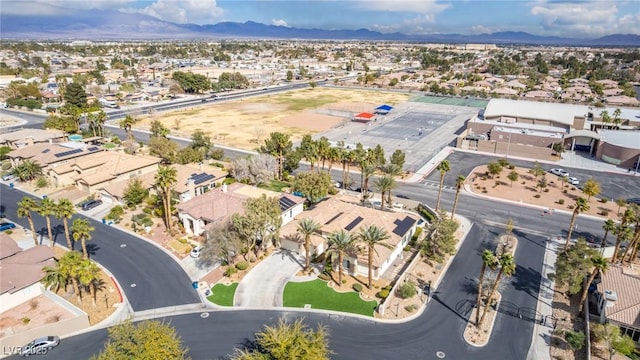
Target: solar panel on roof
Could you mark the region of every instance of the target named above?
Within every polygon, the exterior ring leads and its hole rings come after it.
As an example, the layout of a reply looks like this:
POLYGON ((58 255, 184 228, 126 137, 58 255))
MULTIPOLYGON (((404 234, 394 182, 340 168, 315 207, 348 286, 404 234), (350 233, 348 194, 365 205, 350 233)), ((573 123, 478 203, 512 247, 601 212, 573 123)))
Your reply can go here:
POLYGON ((54 156, 59 158, 62 157, 78 153, 82 152, 82 149, 76 149, 68 151, 67 151, 55 154, 54 155, 54 156))
POLYGON ((404 236, 407 232, 414 224, 417 221, 407 216, 402 220, 395 220, 394 223, 396 226, 394 230, 392 232, 397 235, 400 236, 404 236))
POLYGON ((99 150, 99 148, 94 146, 95 147, 90 147, 86 150, 91 151, 95 151, 99 150))
POLYGON ((203 173, 198 175, 197 175, 195 179, 193 179, 195 184, 199 184, 214 178, 214 176, 210 174, 203 173))
POLYGON ((354 229, 363 219, 362 217, 358 216, 344 228, 345 230, 350 231, 354 229))
POLYGON ((51 150, 49 149, 45 149, 41 152, 43 153, 47 153, 51 150))
POLYGON ((285 211, 296 205, 296 203, 290 199, 284 196, 282 196, 279 200, 281 211, 285 211))
POLYGON ((344 214, 344 212, 340 212, 334 216, 326 222, 325 223, 324 225, 328 225, 329 224, 338 218, 342 215, 344 214))

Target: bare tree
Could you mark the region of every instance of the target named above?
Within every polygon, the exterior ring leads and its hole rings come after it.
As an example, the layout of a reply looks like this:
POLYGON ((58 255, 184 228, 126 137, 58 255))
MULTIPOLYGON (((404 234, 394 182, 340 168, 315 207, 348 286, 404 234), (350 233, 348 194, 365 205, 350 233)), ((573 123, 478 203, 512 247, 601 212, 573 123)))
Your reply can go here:
POLYGON ((252 184, 258 185, 275 178, 276 174, 274 170, 277 169, 277 163, 276 158, 268 154, 259 154, 233 160, 232 165, 232 174, 237 181, 247 181, 252 184))

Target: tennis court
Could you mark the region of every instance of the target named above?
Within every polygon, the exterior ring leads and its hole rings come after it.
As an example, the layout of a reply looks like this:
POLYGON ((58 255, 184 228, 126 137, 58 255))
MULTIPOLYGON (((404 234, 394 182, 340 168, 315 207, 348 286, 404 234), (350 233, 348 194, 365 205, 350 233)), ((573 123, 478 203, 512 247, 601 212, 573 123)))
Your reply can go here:
POLYGON ((482 108, 486 108, 489 100, 471 98, 451 97, 429 96, 425 96, 412 99, 412 101, 426 103, 438 104, 447 105, 462 106, 482 108))

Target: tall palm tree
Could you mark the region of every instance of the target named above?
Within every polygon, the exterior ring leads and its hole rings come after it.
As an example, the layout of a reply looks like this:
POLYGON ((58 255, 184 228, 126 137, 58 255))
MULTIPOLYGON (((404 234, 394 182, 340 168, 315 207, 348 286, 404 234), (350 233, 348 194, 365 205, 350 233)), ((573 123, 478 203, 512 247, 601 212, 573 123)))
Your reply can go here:
POLYGON ((72 218, 73 214, 75 213, 75 209, 73 203, 69 200, 64 198, 59 200, 55 207, 55 216, 62 219, 65 235, 67 242, 68 249, 72 251, 73 247, 69 231, 68 220, 72 218))
POLYGON ((50 242, 50 246, 53 247, 54 245, 54 240, 52 230, 50 217, 55 214, 56 205, 54 201, 47 197, 43 199, 37 209, 38 213, 45 218, 47 227, 48 235, 50 242))
POLYGON ((614 221, 610 219, 608 219, 603 223, 602 228, 605 232, 601 242, 601 248, 603 248, 606 246, 606 242, 609 231, 610 232, 614 231, 616 227, 616 225, 614 221))
POLYGON ((391 176, 387 175, 383 175, 383 176, 376 178, 375 183, 376 188, 381 192, 381 203, 380 208, 384 210, 385 204, 385 200, 386 200, 385 196, 386 192, 391 190, 391 188, 395 185, 395 181, 391 176))
POLYGON ((366 228, 361 228, 359 233, 356 238, 361 242, 367 245, 368 265, 368 288, 371 289, 372 285, 373 254, 376 252, 375 247, 377 245, 383 246, 388 248, 392 248, 392 246, 382 242, 390 238, 389 234, 383 229, 374 224, 373 224, 366 228))
POLYGON ((456 192, 452 209, 451 214, 451 219, 455 218, 454 217, 458 202, 460 193, 464 185, 466 178, 464 175, 458 175, 457 179, 456 180, 456 192))
POLYGON ((387 175, 391 176, 394 181, 392 186, 387 193, 387 202, 390 206, 392 202, 392 192, 391 190, 396 187, 395 177, 401 174, 402 170, 401 167, 395 164, 391 163, 390 163, 381 167, 382 172, 387 175))
POLYGON ((620 129, 619 128, 621 121, 620 117, 621 115, 621 110, 620 108, 616 108, 613 113, 614 119, 613 117, 613 122, 616 126, 616 129, 620 129))
POLYGON ((91 225, 89 221, 83 218, 79 218, 74 220, 72 225, 73 239, 76 241, 81 241, 82 250, 84 259, 88 259, 88 253, 86 245, 86 241, 91 240, 92 236, 91 235, 95 228, 91 225))
POLYGON ((611 122, 611 119, 609 114, 607 110, 602 110, 599 115, 600 115, 602 122, 604 125, 605 126, 611 122))
POLYGON ((17 211, 17 216, 21 218, 26 217, 29 223, 32 234, 33 239, 36 246, 38 245, 37 233, 35 230, 35 226, 33 221, 32 212, 38 209, 39 205, 33 198, 24 196, 22 200, 17 203, 18 206, 17 211))
POLYGON ((31 181, 43 175, 43 170, 41 166, 37 161, 29 159, 25 159, 17 165, 12 169, 11 174, 17 177, 20 181, 27 182, 31 181))
POLYGON ((368 191, 370 178, 374 175, 376 168, 371 164, 367 161, 361 162, 361 170, 362 182, 361 191, 362 201, 365 201, 368 195, 368 191))
POLYGON ((100 277, 100 268, 94 263, 88 259, 84 259, 79 265, 78 278, 79 282, 88 288, 92 299, 92 304, 94 308, 96 305, 96 284, 100 277))
MULTIPOLYGON (((335 147, 330 147, 327 152, 327 155, 326 160, 328 161, 327 170, 328 173, 331 173, 332 168, 335 162, 339 162, 340 160, 340 149, 339 149, 335 147)), ((346 184, 343 184, 343 188, 345 188, 346 184)))
POLYGON ((516 266, 513 255, 506 253, 499 256, 498 261, 499 266, 499 270, 494 283, 488 297, 482 316, 481 316, 479 324, 483 322, 487 313, 488 308, 491 304, 494 295, 504 275, 505 276, 511 276, 515 274, 516 266))
POLYGON ((120 121, 119 126, 126 131, 128 140, 131 141, 133 140, 132 127, 135 124, 136 120, 130 115, 126 115, 124 119, 120 121))
POLYGON ((438 194, 436 204, 435 211, 437 212, 439 210, 441 194, 444 182, 444 178, 445 174, 451 170, 449 161, 447 160, 442 160, 444 161, 440 162, 436 168, 440 173, 440 177, 438 194))
POLYGON ((616 241, 614 252, 610 262, 615 263, 620 246, 623 241, 627 240, 631 235, 631 231, 628 225, 636 216, 636 212, 634 211, 635 207, 629 207, 624 212, 620 223, 615 230, 614 230, 617 236, 616 241))
POLYGON ((101 110, 96 114, 95 119, 95 124, 97 131, 97 136, 103 137, 104 135, 104 125, 106 122, 107 118, 108 118, 106 113, 102 110, 101 110))
POLYGON ((297 231, 301 233, 304 237, 305 257, 305 271, 309 270, 310 264, 310 238, 312 234, 320 230, 321 225, 312 219, 310 218, 306 218, 299 221, 297 231))
POLYGON ((355 248, 355 238, 351 236, 351 234, 341 229, 341 230, 332 232, 328 237, 328 251, 331 257, 334 258, 337 256, 338 260, 338 285, 342 284, 343 263, 344 259, 344 254, 353 251, 355 248))
POLYGON ((160 165, 155 176, 155 185, 161 194, 163 206, 163 212, 165 224, 168 231, 171 231, 171 209, 172 189, 177 181, 177 170, 173 167, 160 165))
POLYGON ((54 292, 58 292, 61 287, 66 289, 66 286, 68 282, 68 279, 65 274, 61 272, 59 265, 56 262, 56 266, 52 267, 44 267, 43 270, 45 272, 45 276, 41 280, 41 281, 47 289, 51 287, 54 289, 54 292))
POLYGON ((79 303, 82 303, 81 292, 80 294, 79 283, 78 279, 80 272, 80 267, 83 260, 79 252, 73 251, 68 251, 61 257, 58 263, 59 270, 63 276, 71 281, 73 289, 79 303))
POLYGON ((577 197, 572 216, 570 221, 567 238, 564 247, 564 251, 566 251, 569 245, 574 227, 576 219, 579 213, 583 212, 588 211, 590 207, 587 203, 587 200, 581 197, 577 197))
POLYGON ((608 268, 608 262, 601 254, 597 254, 590 259, 593 267, 589 277, 585 286, 584 287, 579 304, 583 304, 587 297, 589 287, 597 275, 600 273, 604 274, 608 268))
POLYGON ((628 254, 629 256, 627 262, 631 262, 637 254, 637 250, 639 245, 640 239, 640 212, 634 211, 634 216, 631 220, 631 222, 634 222, 634 231, 630 241, 621 258, 621 262, 625 262, 628 254))
POLYGON ((477 306, 475 322, 478 328, 480 324, 480 311, 482 307, 482 297, 484 278, 486 269, 488 268, 492 270, 495 270, 498 264, 498 260, 493 252, 487 249, 484 249, 481 255, 482 259, 482 265, 479 277, 478 286, 477 302, 477 306))

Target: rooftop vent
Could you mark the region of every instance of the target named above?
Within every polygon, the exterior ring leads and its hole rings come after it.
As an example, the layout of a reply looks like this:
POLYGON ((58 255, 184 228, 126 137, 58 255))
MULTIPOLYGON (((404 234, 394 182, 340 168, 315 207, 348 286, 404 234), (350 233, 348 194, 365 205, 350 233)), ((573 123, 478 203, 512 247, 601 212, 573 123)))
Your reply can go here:
POLYGON ((605 299, 608 301, 617 301, 618 297, 616 292, 613 290, 606 290, 604 291, 605 299))

